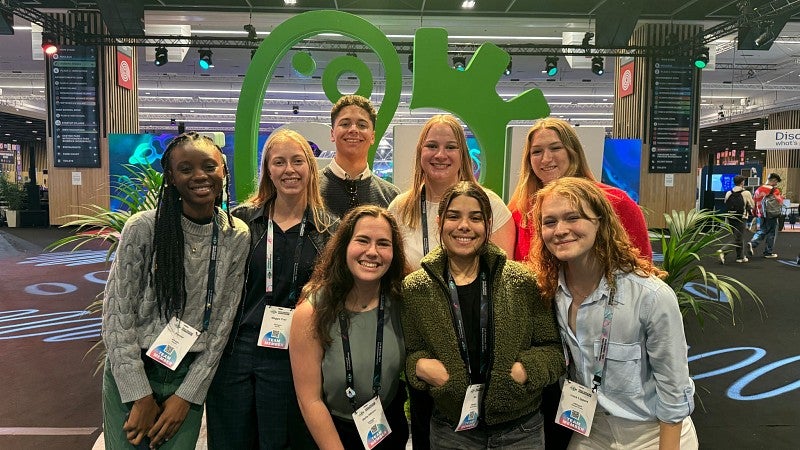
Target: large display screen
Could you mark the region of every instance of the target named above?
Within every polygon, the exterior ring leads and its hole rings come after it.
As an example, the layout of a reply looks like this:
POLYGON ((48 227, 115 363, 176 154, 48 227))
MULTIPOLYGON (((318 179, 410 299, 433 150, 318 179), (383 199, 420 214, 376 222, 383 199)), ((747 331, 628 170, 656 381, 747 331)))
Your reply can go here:
POLYGON ((604 142, 604 149, 602 165, 602 172, 601 181, 606 184, 616 187, 626 192, 635 202, 639 202, 640 170, 642 146, 642 141, 639 139, 606 139, 604 142))

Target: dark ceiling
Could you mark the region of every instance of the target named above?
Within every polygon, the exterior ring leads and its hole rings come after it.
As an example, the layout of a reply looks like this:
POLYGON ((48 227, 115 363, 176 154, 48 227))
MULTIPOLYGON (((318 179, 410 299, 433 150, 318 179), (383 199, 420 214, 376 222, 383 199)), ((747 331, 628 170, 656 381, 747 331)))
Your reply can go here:
MULTIPOLYGON (((141 3, 145 10, 172 10, 185 12, 192 11, 267 12, 296 13, 313 10, 333 9, 359 14, 398 14, 422 16, 433 15, 563 18, 594 18, 602 9, 615 9, 627 13, 638 8, 642 8, 640 20, 703 20, 722 21, 737 17, 740 13, 737 5, 742 2, 735 0, 571 0, 549 1, 511 0, 477 0, 472 10, 461 9, 462 0, 297 0, 295 6, 286 6, 282 0, 203 0, 199 1, 177 0, 134 0, 123 2, 129 4, 141 3)), ((102 1, 82 0, 14 0, 19 3, 35 8, 86 9, 96 9, 102 1)), ((749 0, 750 7, 757 8, 771 3, 778 4, 769 0, 749 0)))
POLYGON ((43 140, 45 136, 45 120, 22 116, 0 111, 0 142, 9 142, 20 143, 33 142, 39 140, 43 140))

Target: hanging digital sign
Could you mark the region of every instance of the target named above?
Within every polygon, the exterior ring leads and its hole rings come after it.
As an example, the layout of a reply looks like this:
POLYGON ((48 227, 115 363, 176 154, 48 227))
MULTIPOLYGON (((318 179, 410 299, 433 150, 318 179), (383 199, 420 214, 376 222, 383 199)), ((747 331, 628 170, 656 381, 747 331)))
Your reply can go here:
POLYGON ((691 139, 694 69, 687 58, 657 58, 653 65, 652 88, 653 96, 651 112, 650 140, 648 166, 649 173, 691 173, 691 139))
POLYGON ((50 122, 54 145, 54 167, 100 167, 98 100, 97 47, 77 46, 64 46, 48 60, 50 104, 50 122))

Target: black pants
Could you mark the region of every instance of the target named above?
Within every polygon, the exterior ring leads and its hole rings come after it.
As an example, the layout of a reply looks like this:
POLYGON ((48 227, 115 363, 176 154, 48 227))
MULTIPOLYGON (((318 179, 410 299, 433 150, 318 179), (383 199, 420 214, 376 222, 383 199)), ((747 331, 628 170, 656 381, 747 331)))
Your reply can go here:
MULTIPOLYGON (((405 386, 401 383, 394 398, 389 405, 384 406, 384 411, 392 433, 377 445, 374 449, 383 450, 405 450, 409 436, 408 425, 405 414, 404 407, 406 396, 405 386)), ((336 429, 344 448, 348 450, 356 450, 364 448, 356 427, 353 421, 340 418, 336 416, 332 416, 336 429)))
POLYGON ((544 423, 545 445, 546 450, 565 450, 569 444, 573 431, 555 423, 555 419, 557 412, 561 394, 561 390, 558 381, 556 383, 543 387, 542 396, 541 411, 544 418, 544 423))
POLYGON ((409 386, 410 406, 411 434, 412 444, 413 450, 430 450, 430 424, 433 411, 433 400, 427 391, 423 391, 417 390, 409 386))

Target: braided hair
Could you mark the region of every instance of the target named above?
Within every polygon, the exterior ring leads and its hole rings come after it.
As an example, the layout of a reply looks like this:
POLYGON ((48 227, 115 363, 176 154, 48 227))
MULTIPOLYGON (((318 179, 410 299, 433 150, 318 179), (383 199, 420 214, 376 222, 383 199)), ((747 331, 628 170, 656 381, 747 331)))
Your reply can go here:
MULTIPOLYGON (((182 145, 191 144, 195 146, 212 146, 222 154, 222 150, 208 137, 192 131, 177 135, 168 145, 161 158, 161 164, 164 175, 158 193, 151 259, 154 263, 151 269, 150 281, 155 290, 157 306, 167 322, 174 316, 181 317, 186 305, 185 270, 184 265, 184 236, 182 226, 182 201, 176 186, 170 182, 171 160, 173 150, 182 145)), ((230 202, 229 185, 229 172, 223 154, 224 190, 215 200, 215 206, 223 206, 223 198, 230 202)), ((225 209, 230 227, 234 227, 230 212, 225 209)))

